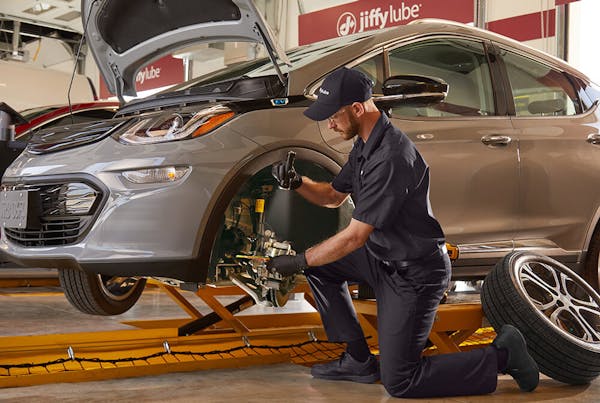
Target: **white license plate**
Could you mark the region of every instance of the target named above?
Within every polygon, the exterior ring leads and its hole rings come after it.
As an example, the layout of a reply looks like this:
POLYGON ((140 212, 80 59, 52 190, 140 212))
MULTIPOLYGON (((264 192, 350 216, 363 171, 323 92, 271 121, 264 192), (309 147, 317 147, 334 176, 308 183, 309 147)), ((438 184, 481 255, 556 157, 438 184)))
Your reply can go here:
POLYGON ((4 227, 11 228, 25 228, 27 224, 28 196, 27 191, 4 191, 0 193, 0 221, 4 227))

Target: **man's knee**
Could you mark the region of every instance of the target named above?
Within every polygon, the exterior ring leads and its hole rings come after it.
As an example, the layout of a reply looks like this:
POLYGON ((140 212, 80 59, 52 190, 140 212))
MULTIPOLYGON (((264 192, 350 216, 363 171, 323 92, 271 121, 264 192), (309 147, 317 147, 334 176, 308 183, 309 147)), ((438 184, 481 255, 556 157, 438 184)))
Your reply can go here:
POLYGON ((410 378, 396 379, 390 379, 390 377, 385 378, 382 376, 381 382, 386 390, 391 396, 399 398, 406 398, 411 397, 411 391, 412 391, 410 378))
POLYGON ((414 375, 418 368, 418 363, 411 365, 408 363, 399 366, 397 362, 394 368, 390 368, 384 364, 381 368, 381 382, 389 394, 394 397, 411 397, 411 392, 413 388, 413 384, 412 380, 414 375))

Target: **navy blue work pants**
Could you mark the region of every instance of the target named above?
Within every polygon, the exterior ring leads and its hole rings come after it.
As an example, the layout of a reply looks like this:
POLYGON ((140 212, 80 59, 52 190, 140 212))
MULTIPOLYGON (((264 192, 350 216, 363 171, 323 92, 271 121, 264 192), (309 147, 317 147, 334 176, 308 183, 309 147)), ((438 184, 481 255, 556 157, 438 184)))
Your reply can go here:
POLYGON ((363 247, 337 261, 324 266, 309 268, 304 271, 311 288, 329 340, 335 342, 347 342, 362 339, 364 335, 358 321, 348 289, 348 282, 367 282, 374 290, 377 303, 378 334, 380 354, 381 381, 390 395, 397 397, 433 397, 488 394, 495 391, 497 383, 497 356, 494 347, 489 347, 458 353, 421 357, 432 326, 440 300, 448 284, 450 273, 450 261, 446 253, 438 253, 415 264, 403 267, 393 262, 383 262, 374 257, 363 247))

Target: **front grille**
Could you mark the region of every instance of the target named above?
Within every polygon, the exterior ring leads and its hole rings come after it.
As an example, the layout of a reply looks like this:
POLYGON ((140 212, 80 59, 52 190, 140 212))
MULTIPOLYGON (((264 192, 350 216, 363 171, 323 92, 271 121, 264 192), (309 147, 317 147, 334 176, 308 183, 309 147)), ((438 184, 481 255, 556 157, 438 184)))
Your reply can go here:
POLYGON ((19 184, 13 185, 3 184, 2 190, 28 190, 28 209, 27 226, 23 228, 4 228, 7 240, 18 245, 28 247, 58 246, 74 244, 84 235, 92 222, 102 198, 102 192, 92 184, 80 182, 64 182, 48 184, 19 184))

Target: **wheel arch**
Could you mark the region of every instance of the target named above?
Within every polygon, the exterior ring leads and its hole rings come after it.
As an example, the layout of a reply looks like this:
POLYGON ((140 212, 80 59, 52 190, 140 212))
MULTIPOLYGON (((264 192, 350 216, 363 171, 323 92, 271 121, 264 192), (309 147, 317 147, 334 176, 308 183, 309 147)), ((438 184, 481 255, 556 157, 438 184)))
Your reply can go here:
POLYGON ((222 220, 222 216, 231 200, 248 179, 266 167, 278 161, 285 159, 288 151, 296 151, 296 158, 310 161, 320 165, 334 174, 338 173, 343 163, 343 154, 335 153, 329 148, 319 146, 312 143, 295 141, 297 142, 280 142, 272 144, 263 148, 263 152, 256 154, 251 154, 238 162, 226 175, 213 194, 201 220, 194 247, 196 264, 189 270, 194 270, 194 273, 188 273, 188 278, 194 278, 200 283, 206 282, 208 274, 209 266, 214 240, 222 220))
POLYGON ((594 213, 586 231, 586 233, 580 254, 579 258, 579 262, 585 262, 587 257, 587 253, 589 250, 589 246, 591 242, 593 236, 596 231, 600 229, 600 204, 594 213))

